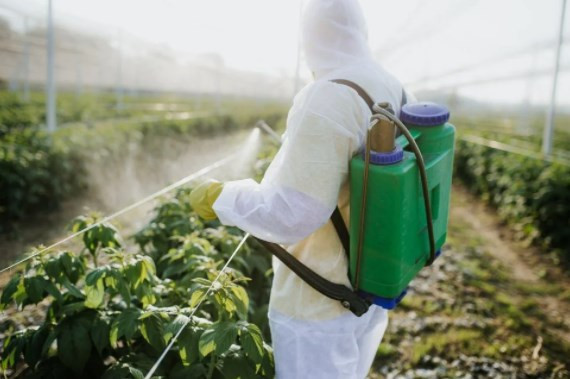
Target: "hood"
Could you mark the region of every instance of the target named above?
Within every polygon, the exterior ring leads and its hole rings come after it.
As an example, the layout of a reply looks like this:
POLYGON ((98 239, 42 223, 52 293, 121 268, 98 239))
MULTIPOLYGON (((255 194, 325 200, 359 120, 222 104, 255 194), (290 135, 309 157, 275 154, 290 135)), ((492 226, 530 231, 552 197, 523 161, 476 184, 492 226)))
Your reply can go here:
POLYGON ((308 0, 303 10, 302 17, 301 33, 303 50, 309 68, 318 79, 328 72, 360 64, 364 64, 373 61, 368 43, 366 22, 358 0, 308 0))

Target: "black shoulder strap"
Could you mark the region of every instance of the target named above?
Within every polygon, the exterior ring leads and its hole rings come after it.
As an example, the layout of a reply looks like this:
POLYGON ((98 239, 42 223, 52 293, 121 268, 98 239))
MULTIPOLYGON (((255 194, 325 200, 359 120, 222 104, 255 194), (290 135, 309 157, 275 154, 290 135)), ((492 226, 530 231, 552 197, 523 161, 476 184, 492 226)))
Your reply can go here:
POLYGON ((343 306, 348 309, 354 314, 359 317, 368 311, 370 303, 365 299, 348 287, 341 284, 334 283, 321 276, 308 267, 279 245, 256 238, 257 241, 267 249, 285 265, 305 282, 320 293, 334 300, 340 301, 343 306))
MULTIPOLYGON (((256 240, 265 247, 276 257, 304 281, 320 293, 334 300, 340 301, 343 306, 351 310, 355 315, 360 316, 368 310, 371 303, 361 297, 355 292, 346 286, 334 283, 322 277, 305 265, 279 245, 256 238, 256 240)), ((338 207, 336 207, 331 216, 331 220, 344 249, 348 257, 350 247, 349 232, 338 207)), ((371 97, 357 84, 347 80, 339 79, 332 82, 349 86, 357 92, 364 100, 372 111, 374 103, 371 97)))
MULTIPOLYGON (((350 245, 349 232, 338 207, 337 206, 331 217, 331 220, 336 230, 338 236, 347 255, 349 255, 349 249, 350 245)), ((355 90, 360 97, 364 100, 372 112, 374 113, 373 106, 374 102, 367 92, 357 84, 351 81, 343 79, 330 80, 335 83, 345 85, 355 90)), ((407 96, 405 91, 402 87, 401 108, 407 103, 407 96)))
POLYGON ((330 80, 333 82, 339 84, 345 85, 351 88, 357 92, 360 97, 364 100, 372 112, 373 112, 373 108, 374 102, 373 100, 364 89, 357 84, 351 81, 343 79, 337 79, 333 80, 330 80))
MULTIPOLYGON (((349 249, 350 245, 349 232, 338 207, 337 206, 331 217, 331 220, 336 230, 338 236, 347 255, 349 255, 349 249)), ((357 84, 351 81, 343 79, 336 79, 331 81, 338 84, 345 85, 355 90, 360 97, 364 100, 372 112, 374 113, 373 109, 374 101, 364 89, 357 84)), ((402 87, 401 106, 402 108, 407 102, 407 96, 405 91, 402 87)))
MULTIPOLYGON (((365 90, 357 84, 351 81, 343 79, 334 79, 336 80, 331 80, 332 82, 345 85, 351 88, 357 92, 360 97, 364 100, 373 113, 373 108, 374 102, 365 90)), ((402 86, 402 90, 400 108, 407 104, 407 94, 404 88, 402 86)))
POLYGON ((349 256, 350 248, 350 243, 349 232, 343 219, 340 210, 337 206, 331 216, 331 220, 334 226, 338 236, 341 242, 347 256, 349 256))
MULTIPOLYGON (((343 219, 338 207, 337 206, 331 217, 331 220, 336 230, 338 236, 342 244, 346 254, 349 256, 350 249, 350 245, 349 232, 343 219)), ((364 100, 372 112, 374 112, 373 109, 374 101, 364 89, 357 84, 351 81, 343 79, 336 79, 331 81, 338 84, 345 85, 351 88, 356 91, 359 96, 364 100)))

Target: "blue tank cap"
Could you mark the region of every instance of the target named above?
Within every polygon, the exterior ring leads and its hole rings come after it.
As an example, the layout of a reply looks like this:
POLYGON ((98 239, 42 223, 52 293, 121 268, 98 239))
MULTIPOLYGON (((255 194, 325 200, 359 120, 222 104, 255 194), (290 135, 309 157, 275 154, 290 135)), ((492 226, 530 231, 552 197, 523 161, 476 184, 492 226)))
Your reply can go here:
POLYGON ((450 117, 450 112, 446 106, 430 102, 420 102, 418 103, 408 104, 404 105, 400 113, 400 118, 403 123, 416 126, 437 126, 446 123, 450 117))
MULTIPOLYGON (((370 151, 370 163, 377 165, 389 165, 401 162, 404 157, 404 152, 400 145, 396 145, 395 149, 391 152, 377 152, 373 150, 370 151)), ((363 159, 365 159, 363 151, 362 155, 363 159)))

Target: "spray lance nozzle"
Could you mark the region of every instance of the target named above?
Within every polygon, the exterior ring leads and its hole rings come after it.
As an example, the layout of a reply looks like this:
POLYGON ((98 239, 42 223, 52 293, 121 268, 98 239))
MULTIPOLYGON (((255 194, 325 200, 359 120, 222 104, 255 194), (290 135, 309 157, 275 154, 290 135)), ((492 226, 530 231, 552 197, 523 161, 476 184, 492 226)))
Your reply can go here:
POLYGON ((280 144, 281 142, 281 136, 270 127, 265 121, 260 119, 256 123, 254 127, 256 127, 267 133, 276 143, 280 144))

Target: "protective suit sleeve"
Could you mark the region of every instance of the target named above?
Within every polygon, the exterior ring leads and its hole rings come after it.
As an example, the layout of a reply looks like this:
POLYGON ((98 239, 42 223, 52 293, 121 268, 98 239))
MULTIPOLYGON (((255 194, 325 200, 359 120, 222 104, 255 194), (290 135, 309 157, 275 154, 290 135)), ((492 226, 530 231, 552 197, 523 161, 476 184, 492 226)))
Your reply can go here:
POLYGON ((367 117, 371 114, 366 105, 353 90, 345 86, 318 80, 307 86, 298 94, 288 115, 287 128, 282 145, 260 184, 250 180, 228 182, 214 204, 214 210, 223 224, 235 226, 267 241, 285 244, 292 244, 306 237, 327 222, 337 204, 341 184, 347 179, 350 159, 362 143, 367 117))

